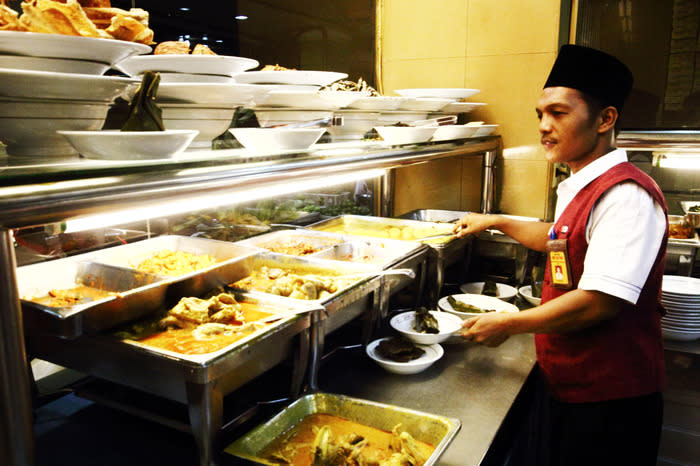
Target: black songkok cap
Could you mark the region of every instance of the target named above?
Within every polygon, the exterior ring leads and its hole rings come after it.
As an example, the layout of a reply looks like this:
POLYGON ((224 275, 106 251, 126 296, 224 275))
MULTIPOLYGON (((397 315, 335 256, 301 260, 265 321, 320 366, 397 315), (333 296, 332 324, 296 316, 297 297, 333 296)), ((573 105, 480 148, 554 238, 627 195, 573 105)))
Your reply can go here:
POLYGON ((633 78, 631 71, 621 62, 613 56, 598 50, 581 46, 567 44, 562 46, 544 87, 566 87, 576 89, 585 93, 594 98, 605 107, 614 106, 620 112, 632 88, 633 78))

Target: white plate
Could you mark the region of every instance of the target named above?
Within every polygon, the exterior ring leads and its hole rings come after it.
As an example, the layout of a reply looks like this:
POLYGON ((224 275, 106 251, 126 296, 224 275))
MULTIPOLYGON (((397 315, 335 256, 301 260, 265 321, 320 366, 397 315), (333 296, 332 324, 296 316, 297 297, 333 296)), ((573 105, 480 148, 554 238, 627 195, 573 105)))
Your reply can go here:
POLYGON ((98 75, 102 75, 110 68, 109 64, 94 61, 52 58, 22 56, 0 55, 0 68, 53 72, 98 75))
POLYGON ((55 99, 98 102, 111 102, 117 97, 122 95, 129 101, 140 84, 140 80, 129 78, 63 73, 58 73, 42 71, 0 69, 0 96, 11 98, 42 99, 55 99))
POLYGON ((270 107, 281 107, 314 110, 334 110, 347 106, 356 100, 367 95, 363 93, 350 91, 321 91, 285 90, 275 89, 266 94, 258 104, 259 106, 270 107))
POLYGON ((184 102, 203 104, 244 105, 250 105, 256 101, 262 99, 270 90, 264 86, 233 83, 161 83, 158 90, 157 101, 184 102))
POLYGON ((413 374, 421 372, 425 370, 442 357, 444 353, 443 349, 439 344, 435 344, 427 346, 417 345, 426 352, 419 358, 406 362, 397 362, 382 358, 377 354, 376 349, 380 342, 387 338, 382 338, 369 343, 366 349, 368 356, 374 360, 379 365, 387 371, 398 374, 413 374))
POLYGON ((498 127, 498 125, 494 124, 489 124, 487 125, 483 124, 477 126, 477 130, 472 137, 481 137, 488 136, 495 132, 495 131, 498 127))
POLYGON ((455 315, 446 312, 436 311, 430 311, 430 314, 435 317, 438 322, 438 326, 439 332, 434 334, 417 332, 413 328, 415 320, 415 311, 409 311, 397 315, 391 318, 390 323, 391 327, 413 342, 419 344, 428 345, 440 343, 446 340, 456 332, 461 329, 462 319, 455 315))
POLYGON ((454 99, 432 98, 407 98, 397 107, 401 110, 414 111, 421 111, 432 112, 440 110, 449 104, 453 103, 454 99))
POLYGON ((15 31, 0 31, 0 54, 11 55, 20 55, 53 58, 62 58, 94 61, 106 63, 112 65, 133 55, 147 54, 151 51, 151 47, 143 44, 119 40, 85 37, 56 34, 50 34, 15 31))
MULTIPOLYGON (((498 296, 495 297, 505 301, 510 301, 516 296, 517 292, 516 288, 505 284, 500 283, 496 283, 498 296)), ((472 282, 460 285, 460 291, 467 294, 481 294, 484 286, 486 282, 472 282)))
POLYGON ((232 77, 221 75, 199 74, 183 73, 159 72, 161 80, 161 83, 235 83, 232 77))
POLYGON ((472 126, 462 125, 446 125, 438 127, 432 138, 433 141, 442 141, 463 139, 472 137, 476 132, 478 128, 472 126))
POLYGON ((695 296, 700 295, 700 279, 691 277, 670 275, 663 275, 662 290, 664 294, 684 296, 689 295, 695 296))
POLYGON ((454 102, 449 104, 441 109, 441 112, 450 113, 468 113, 479 107, 485 106, 486 103, 458 102, 454 102))
POLYGON ((374 128, 377 132, 387 144, 395 145, 412 144, 424 142, 428 141, 438 128, 437 126, 429 127, 410 127, 388 126, 376 126, 374 128))
POLYGON ((259 153, 273 153, 282 151, 305 150, 315 143, 325 132, 325 128, 282 128, 230 128, 229 130, 240 143, 248 150, 259 153))
POLYGON ((690 341, 700 339, 700 332, 694 333, 683 331, 674 330, 668 329, 662 327, 662 333, 663 337, 670 340, 683 341, 690 341))
MULTIPOLYGON (((452 295, 456 300, 484 309, 493 310, 497 312, 519 312, 519 309, 514 305, 497 298, 478 294, 458 294, 456 295, 452 295)), ((447 300, 447 295, 438 301, 438 307, 444 311, 452 313, 460 317, 465 318, 482 315, 484 313, 467 313, 454 310, 447 300)))
POLYGON ((219 55, 187 55, 168 54, 164 55, 133 56, 117 63, 115 67, 129 75, 135 76, 143 73, 147 70, 164 72, 187 73, 233 76, 260 65, 257 60, 242 57, 219 55))
POLYGON ((535 297, 532 294, 532 289, 531 285, 527 285, 522 287, 518 289, 519 294, 529 303, 535 306, 541 305, 541 298, 535 297))
POLYGON ((353 109, 368 110, 372 111, 373 110, 385 111, 397 109, 406 99, 404 97, 386 96, 366 96, 368 97, 363 97, 349 104, 348 107, 353 109))
POLYGON ((278 71, 250 71, 242 73, 235 76, 236 82, 242 83, 261 84, 283 84, 306 85, 312 85, 323 86, 348 77, 346 73, 331 72, 323 71, 295 70, 282 70, 278 71))
POLYGON ((116 130, 108 131, 56 131, 65 137, 82 156, 92 159, 113 160, 142 160, 170 158, 184 150, 196 136, 199 131, 189 130, 180 130, 124 132, 116 130))
POLYGON ((411 97, 420 98, 424 97, 431 98, 439 98, 456 100, 470 97, 480 92, 478 89, 456 88, 413 88, 411 89, 399 89, 395 91, 398 94, 407 97, 411 97))

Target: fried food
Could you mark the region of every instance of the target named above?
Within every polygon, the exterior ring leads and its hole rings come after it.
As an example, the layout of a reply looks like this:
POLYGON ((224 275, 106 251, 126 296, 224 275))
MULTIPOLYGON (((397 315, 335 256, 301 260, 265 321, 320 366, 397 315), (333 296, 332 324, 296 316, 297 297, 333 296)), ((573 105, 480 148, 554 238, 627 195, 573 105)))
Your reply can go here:
POLYGON ((25 31, 28 29, 23 25, 21 24, 18 17, 18 13, 13 10, 0 2, 0 30, 13 31, 25 31))
POLYGON ((149 13, 145 10, 138 8, 133 8, 126 10, 118 8, 106 7, 83 7, 87 17, 100 29, 105 29, 112 25, 113 19, 118 16, 121 16, 132 19, 137 21, 145 27, 149 27, 149 13))
POLYGON ((137 268, 139 271, 161 275, 174 276, 178 276, 193 272, 213 265, 216 261, 213 257, 207 254, 198 255, 182 251, 163 250, 156 253, 154 255, 140 263, 137 268))
POLYGON ((189 41, 166 41, 158 44, 154 51, 154 55, 175 54, 190 54, 190 45, 189 41))
POLYGON ((192 55, 217 55, 216 53, 212 51, 209 47, 203 44, 197 44, 194 48, 192 52, 192 55))
POLYGON ((104 30, 115 39, 146 44, 147 45, 153 43, 154 31, 135 19, 119 14, 112 18, 110 26, 104 30))
POLYGON ((29 0, 21 3, 23 12, 18 21, 29 31, 34 32, 59 34, 88 37, 111 38, 107 33, 98 29, 88 18, 77 0, 68 0, 65 4, 50 0, 29 0))
POLYGON ((263 71, 278 71, 293 70, 297 70, 294 68, 288 68, 278 65, 280 64, 276 64, 274 65, 266 65, 260 70, 263 71))

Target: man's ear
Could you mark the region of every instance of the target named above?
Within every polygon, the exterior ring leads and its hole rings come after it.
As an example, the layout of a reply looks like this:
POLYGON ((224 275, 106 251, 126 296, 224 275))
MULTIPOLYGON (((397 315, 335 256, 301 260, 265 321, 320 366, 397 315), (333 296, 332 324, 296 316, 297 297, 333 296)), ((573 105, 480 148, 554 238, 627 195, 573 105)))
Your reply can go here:
POLYGON ((600 114, 600 121, 598 129, 599 134, 605 133, 611 130, 614 130, 616 122, 618 118, 619 114, 617 110, 614 106, 608 106, 603 109, 600 114))

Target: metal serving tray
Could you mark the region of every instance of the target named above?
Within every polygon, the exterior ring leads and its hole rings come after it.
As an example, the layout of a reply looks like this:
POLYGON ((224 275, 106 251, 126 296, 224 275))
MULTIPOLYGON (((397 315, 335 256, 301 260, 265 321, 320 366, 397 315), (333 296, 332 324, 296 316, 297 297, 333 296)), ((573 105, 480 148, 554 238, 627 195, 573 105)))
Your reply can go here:
MULTIPOLYGON (((335 245, 345 241, 346 237, 340 235, 300 229, 286 229, 276 231, 239 241, 236 244, 270 250, 269 248, 277 244, 298 240, 306 242, 318 251, 325 250, 335 245)), ((306 255, 309 256, 318 254, 318 252, 306 255)))
MULTIPOLYGON (((367 216, 351 215, 342 215, 309 225, 307 228, 319 231, 324 231, 362 237, 399 240, 404 240, 401 238, 395 238, 381 232, 388 227, 408 227, 425 230, 425 237, 445 233, 451 233, 453 226, 441 223, 367 216), (371 234, 358 234, 352 233, 352 230, 363 229, 371 234)), ((432 247, 439 247, 454 240, 447 239, 438 241, 434 240, 424 242, 432 247)), ((420 242, 419 239, 407 241, 420 242)))
POLYGON ((400 215, 399 218, 406 219, 431 222, 450 223, 455 222, 468 213, 465 211, 441 210, 431 209, 417 209, 400 215))
POLYGON ((25 317, 25 322, 30 329, 45 331, 67 338, 74 338, 85 332, 91 333, 145 316, 159 308, 164 302, 169 282, 158 276, 119 267, 87 261, 80 255, 67 258, 25 266, 17 268, 17 282, 25 317), (118 293, 119 294, 68 307, 53 307, 31 301, 32 297, 45 296, 53 289, 70 289, 82 285, 118 293))
POLYGON ((316 393, 301 397, 271 419, 255 428, 226 447, 226 453, 260 464, 273 464, 258 456, 261 451, 273 440, 286 432, 308 415, 319 413, 330 414, 385 431, 390 431, 398 424, 416 439, 434 445, 435 449, 424 465, 435 465, 462 426, 459 420, 390 405, 340 395, 324 393, 316 393))
MULTIPOLYGON (((285 360, 292 359, 295 367, 289 385, 300 388, 308 362, 309 350, 308 330, 311 321, 310 312, 317 308, 315 304, 269 296, 242 294, 238 296, 241 301, 257 302, 267 307, 274 307, 289 316, 219 351, 198 357, 169 352, 119 339, 111 333, 84 336, 70 341, 41 333, 31 339, 31 349, 34 356, 87 374, 188 405, 191 428, 200 450, 200 466, 208 466, 213 458, 213 441, 223 424, 223 397, 285 360)), ((153 417, 158 422, 164 422, 164 417, 153 417)))
POLYGON ((209 267, 176 277, 165 278, 171 282, 174 289, 169 292, 180 296, 198 296, 212 289, 227 284, 227 268, 231 263, 249 255, 257 253, 256 249, 229 242, 200 238, 172 235, 165 235, 88 254, 86 257, 94 261, 122 267, 135 269, 142 262, 156 253, 164 250, 181 251, 199 255, 207 254, 215 258, 217 262, 209 267))

